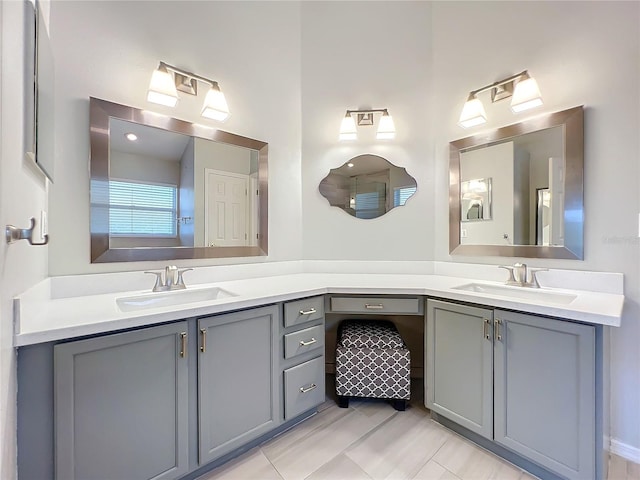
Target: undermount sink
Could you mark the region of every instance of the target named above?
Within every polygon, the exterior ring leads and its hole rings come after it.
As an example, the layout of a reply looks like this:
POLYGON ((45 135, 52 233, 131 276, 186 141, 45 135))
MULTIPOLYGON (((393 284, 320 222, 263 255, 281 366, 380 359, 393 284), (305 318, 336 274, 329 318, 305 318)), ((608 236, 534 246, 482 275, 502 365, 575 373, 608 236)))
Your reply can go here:
POLYGON ((218 287, 208 287, 206 288, 198 288, 160 292, 151 292, 130 296, 117 298, 116 302, 119 309, 124 312, 134 311, 153 308, 183 305, 183 304, 216 300, 237 296, 236 294, 218 287))
POLYGON ((577 295, 557 292, 551 292, 544 290, 515 286, 507 286, 476 283, 470 283, 454 287, 452 289, 486 294, 530 300, 536 300, 548 303, 567 305, 577 298, 577 295))

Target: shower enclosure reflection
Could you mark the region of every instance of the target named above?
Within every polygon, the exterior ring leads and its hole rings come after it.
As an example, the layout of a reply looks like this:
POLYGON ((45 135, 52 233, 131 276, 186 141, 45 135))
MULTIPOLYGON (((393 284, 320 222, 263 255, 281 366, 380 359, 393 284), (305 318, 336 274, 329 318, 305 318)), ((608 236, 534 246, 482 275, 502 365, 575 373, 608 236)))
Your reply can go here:
POLYGON ((319 186, 319 191, 327 200, 331 206, 337 207, 357 218, 366 219, 372 219, 383 215, 395 207, 403 206, 406 202, 415 192, 417 187, 415 179, 407 173, 406 169, 395 166, 382 157, 376 155, 364 154, 353 158, 337 169, 331 169, 329 174, 322 180, 319 186))

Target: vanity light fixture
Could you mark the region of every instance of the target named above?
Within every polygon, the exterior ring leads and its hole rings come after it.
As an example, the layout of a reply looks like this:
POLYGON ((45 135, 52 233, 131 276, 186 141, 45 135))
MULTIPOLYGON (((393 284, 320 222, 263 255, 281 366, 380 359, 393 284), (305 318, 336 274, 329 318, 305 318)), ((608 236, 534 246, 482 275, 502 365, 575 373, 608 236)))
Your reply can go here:
POLYGON ((508 77, 476 90, 470 92, 459 119, 458 124, 464 128, 468 128, 486 123, 487 119, 483 104, 476 95, 487 91, 491 91, 491 99, 492 103, 511 97, 511 108, 514 113, 518 113, 539 106, 543 104, 541 94, 537 83, 533 77, 532 78, 526 70, 518 74, 508 77))
POLYGON ((339 140, 357 140, 357 126, 370 126, 374 125, 374 114, 382 114, 378 124, 376 136, 377 140, 386 140, 395 138, 395 126, 392 118, 387 109, 372 109, 368 110, 347 110, 345 116, 342 120, 339 136, 339 140))
POLYGON ((192 95, 198 96, 198 83, 204 83, 208 88, 201 114, 204 117, 219 121, 225 121, 229 116, 229 109, 225 98, 217 82, 190 72, 175 67, 164 62, 160 62, 158 68, 154 71, 150 82, 147 101, 171 107, 175 106, 179 98, 178 91, 192 95))

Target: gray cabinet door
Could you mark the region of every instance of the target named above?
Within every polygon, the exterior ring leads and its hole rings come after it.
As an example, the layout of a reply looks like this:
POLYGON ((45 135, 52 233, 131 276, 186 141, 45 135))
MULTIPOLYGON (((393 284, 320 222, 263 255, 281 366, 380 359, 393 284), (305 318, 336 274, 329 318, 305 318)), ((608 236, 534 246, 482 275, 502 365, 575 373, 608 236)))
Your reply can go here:
POLYGON ((595 329, 591 326, 522 314, 496 310, 495 366, 495 440, 506 447, 529 458, 569 479, 595 478, 595 420, 595 329))
POLYGON ((425 339, 426 362, 425 369, 427 373, 426 394, 427 407, 439 414, 491 440, 493 433, 492 362, 493 354, 491 323, 494 314, 491 310, 432 300, 427 301, 427 325, 425 339))
POLYGON ((198 321, 198 330, 201 338, 198 359, 199 462, 203 464, 221 456, 274 428, 278 424, 279 400, 277 369, 278 351, 278 307, 272 306, 229 314, 204 318, 198 321))
POLYGON ((188 472, 188 419, 187 362, 182 353, 187 329, 186 321, 173 324, 57 345, 54 350, 55 374, 55 409, 56 477, 61 480, 80 480, 95 479, 114 480, 175 479, 188 472))

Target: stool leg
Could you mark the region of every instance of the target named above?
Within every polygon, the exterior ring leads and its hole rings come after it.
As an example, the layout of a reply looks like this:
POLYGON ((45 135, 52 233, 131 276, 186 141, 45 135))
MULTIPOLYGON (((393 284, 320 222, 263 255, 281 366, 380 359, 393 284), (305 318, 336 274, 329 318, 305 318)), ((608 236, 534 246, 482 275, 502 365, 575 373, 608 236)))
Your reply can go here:
POLYGON ((340 408, 348 408, 349 404, 349 397, 347 396, 342 396, 338 395, 337 398, 337 403, 340 408))
POLYGON ((407 401, 403 399, 393 399, 392 402, 393 408, 398 411, 405 411, 406 407, 407 401))

